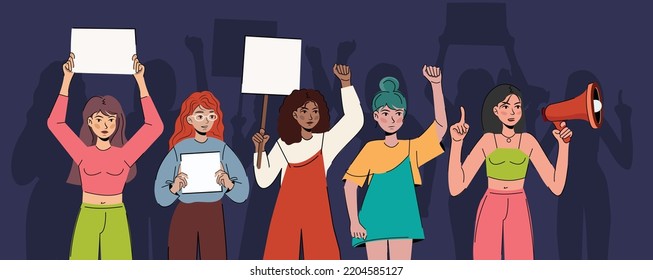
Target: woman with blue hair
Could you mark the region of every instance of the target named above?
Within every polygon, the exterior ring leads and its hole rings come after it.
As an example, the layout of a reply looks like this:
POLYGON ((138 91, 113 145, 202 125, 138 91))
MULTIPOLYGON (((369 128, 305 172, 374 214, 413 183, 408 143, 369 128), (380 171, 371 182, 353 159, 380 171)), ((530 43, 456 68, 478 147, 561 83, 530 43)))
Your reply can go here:
POLYGON ((372 101, 374 119, 385 133, 385 139, 368 142, 356 157, 344 176, 346 201, 350 220, 353 247, 366 246, 368 259, 402 259, 411 259, 412 243, 424 239, 424 235, 415 190, 415 185, 421 185, 421 178, 418 168, 444 152, 439 142, 448 129, 441 83, 442 77, 439 67, 425 65, 422 70, 425 78, 430 82, 433 92, 435 118, 423 134, 415 139, 398 140, 397 131, 402 127, 407 105, 404 95, 398 90, 400 83, 393 77, 385 77, 379 82, 380 90, 372 101), (357 187, 361 187, 368 183, 368 190, 359 213, 357 201, 357 187))

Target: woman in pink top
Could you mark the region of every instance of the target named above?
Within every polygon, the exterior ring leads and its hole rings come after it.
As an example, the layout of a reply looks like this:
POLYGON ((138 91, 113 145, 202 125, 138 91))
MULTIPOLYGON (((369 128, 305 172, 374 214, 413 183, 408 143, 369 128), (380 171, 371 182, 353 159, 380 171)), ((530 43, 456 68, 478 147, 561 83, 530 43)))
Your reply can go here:
POLYGON ((136 174, 135 162, 160 135, 163 130, 163 124, 149 95, 144 78, 145 67, 141 64, 135 54, 132 58, 135 72, 134 76, 139 87, 145 123, 128 142, 125 137, 125 116, 119 102, 113 96, 94 96, 88 100, 83 111, 83 117, 86 122, 80 130, 79 138, 65 122, 69 86, 72 79, 75 55, 71 53, 68 60, 63 66, 63 83, 58 97, 47 123, 48 127, 74 161, 67 183, 81 185, 83 192, 82 203, 75 227, 71 246, 70 259, 132 259, 128 224, 125 210, 122 200, 122 194, 125 183, 131 180, 136 174))

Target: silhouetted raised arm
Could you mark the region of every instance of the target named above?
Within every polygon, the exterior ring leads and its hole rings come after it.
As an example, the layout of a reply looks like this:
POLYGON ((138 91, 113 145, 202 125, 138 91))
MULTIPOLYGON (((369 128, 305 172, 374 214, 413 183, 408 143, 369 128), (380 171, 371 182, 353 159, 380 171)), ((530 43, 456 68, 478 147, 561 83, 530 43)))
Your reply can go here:
POLYGON ((618 103, 614 109, 620 121, 621 129, 621 142, 617 137, 613 129, 608 122, 604 122, 603 126, 600 129, 600 134, 610 152, 617 162, 624 168, 628 169, 631 167, 633 159, 633 144, 631 120, 631 116, 632 112, 631 107, 623 103, 622 98, 622 93, 620 90, 618 97, 618 103))
POLYGON ((198 37, 186 36, 185 39, 185 44, 192 54, 195 66, 196 79, 197 91, 202 91, 209 90, 206 71, 204 59, 203 44, 202 39, 198 37))

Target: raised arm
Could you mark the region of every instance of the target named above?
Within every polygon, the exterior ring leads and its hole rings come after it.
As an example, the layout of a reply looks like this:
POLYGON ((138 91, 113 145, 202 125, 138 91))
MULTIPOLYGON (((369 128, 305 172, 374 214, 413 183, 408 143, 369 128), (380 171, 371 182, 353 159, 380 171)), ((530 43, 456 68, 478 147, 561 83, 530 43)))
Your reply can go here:
POLYGON ((436 129, 438 136, 438 142, 442 140, 447 131, 447 126, 448 126, 443 93, 442 86, 442 77, 441 72, 439 67, 434 66, 430 66, 424 65, 422 70, 424 76, 430 83, 432 88, 435 119, 436 125, 437 125, 436 129))
POLYGON ((186 36, 185 39, 185 44, 186 46, 192 54, 195 67, 197 91, 204 91, 209 90, 204 59, 203 44, 202 39, 198 37, 186 36))
POLYGON ((523 133, 522 139, 531 150, 529 157, 534 166, 547 187, 557 196, 561 195, 564 189, 566 181, 568 166, 569 144, 564 142, 563 138, 572 137, 572 132, 566 125, 564 121, 560 124, 563 128, 561 131, 555 130, 551 131, 558 142, 558 153, 555 169, 537 141, 533 136, 527 133, 523 133))
POLYGON ((469 126, 465 121, 465 112, 463 107, 461 107, 461 121, 452 125, 450 129, 451 139, 451 146, 449 162, 448 177, 449 188, 451 196, 456 196, 466 189, 478 171, 485 158, 484 148, 491 139, 492 134, 486 132, 472 150, 463 163, 461 163, 461 157, 463 141, 469 130, 469 126))
POLYGON ((358 96, 354 88, 351 84, 351 73, 348 65, 335 65, 333 69, 334 74, 341 80, 341 95, 343 107, 343 116, 333 127, 329 132, 325 133, 324 144, 323 149, 328 160, 332 160, 355 136, 360 131, 363 126, 364 118, 362 110, 358 96))
POLYGON ((70 128, 65 121, 68 101, 69 87, 74 74, 72 70, 74 66, 74 54, 70 53, 68 60, 62 67, 64 75, 61 88, 58 97, 47 121, 47 125, 49 129, 71 157, 76 164, 80 163, 83 150, 86 146, 81 140, 70 128))
MULTIPOLYGON (((276 178, 283 167, 287 163, 276 141, 269 155, 264 150, 262 154, 261 166, 260 168, 254 167, 256 183, 262 188, 268 188, 276 178)), ((269 135, 265 134, 265 130, 262 129, 252 137, 255 147, 255 151, 259 151, 259 145, 265 145, 269 139, 269 135)), ((253 153, 253 160, 254 164, 257 160, 257 153, 253 153)))
POLYGON ((152 101, 147 88, 144 77, 145 67, 139 61, 135 54, 132 58, 136 72, 134 75, 138 85, 140 93, 140 98, 144 116, 144 124, 124 146, 123 150, 125 153, 125 162, 131 167, 136 161, 152 144, 163 132, 163 123, 152 101))
POLYGON ((615 107, 614 110, 620 121, 621 135, 621 142, 618 138, 609 122, 604 120, 603 126, 599 131, 600 134, 611 154, 622 167, 628 169, 632 166, 633 156, 633 144, 631 118, 632 112, 631 107, 624 103, 622 99, 622 91, 620 91, 618 95, 618 103, 615 107))
POLYGON ((428 66, 424 65, 423 70, 424 77, 428 80, 432 87, 434 110, 434 119, 427 129, 418 137, 411 140, 411 149, 415 152, 414 157, 417 161, 417 165, 421 166, 438 156, 444 152, 443 148, 440 144, 443 136, 446 134, 447 120, 441 83, 442 76, 439 68, 434 66, 428 66))

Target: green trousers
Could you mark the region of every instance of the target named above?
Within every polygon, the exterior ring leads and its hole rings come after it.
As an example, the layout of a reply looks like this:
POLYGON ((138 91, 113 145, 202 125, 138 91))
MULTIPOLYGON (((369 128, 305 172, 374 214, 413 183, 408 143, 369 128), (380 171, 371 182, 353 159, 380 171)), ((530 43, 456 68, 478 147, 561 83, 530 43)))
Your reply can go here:
POLYGON ((125 260, 132 260, 131 246, 128 223, 124 204, 100 205, 82 203, 78 217, 76 222, 71 247, 70 260, 95 260, 102 259, 125 260))

